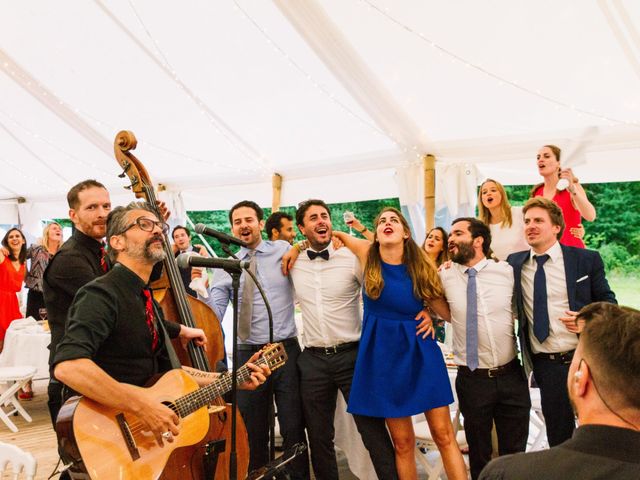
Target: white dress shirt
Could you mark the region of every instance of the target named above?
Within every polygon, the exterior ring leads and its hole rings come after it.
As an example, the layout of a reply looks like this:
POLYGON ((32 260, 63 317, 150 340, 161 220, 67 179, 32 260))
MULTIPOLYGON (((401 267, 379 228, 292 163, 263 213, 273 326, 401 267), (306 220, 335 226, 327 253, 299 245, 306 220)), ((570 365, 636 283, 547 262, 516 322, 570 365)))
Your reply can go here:
POLYGON ((303 342, 304 346, 326 347, 349 342, 359 341, 361 335, 362 315, 360 304, 360 296, 362 280, 362 271, 357 257, 346 248, 335 250, 330 244, 328 249, 330 256, 328 261, 318 257, 311 261, 306 252, 302 252, 290 273, 296 296, 302 312, 303 334, 303 342))
POLYGON ((534 277, 537 267, 537 262, 534 258, 535 253, 531 250, 529 260, 523 264, 521 277, 523 301, 524 307, 528 322, 530 344, 533 353, 556 353, 568 351, 575 349, 578 343, 578 338, 576 334, 569 332, 563 322, 558 319, 565 316, 565 311, 570 310, 567 289, 566 276, 561 245, 557 242, 545 252, 551 257, 543 265, 546 279, 547 302, 549 317, 549 335, 542 344, 536 338, 533 331, 533 299, 534 277))
MULTIPOLYGON (((516 339, 512 306, 514 280, 513 269, 508 263, 484 259, 472 267, 478 272, 476 278, 477 293, 478 349, 479 368, 495 368, 506 364, 513 360, 516 355, 516 339)), ((468 276, 465 272, 469 267, 455 263, 448 269, 444 269, 439 273, 450 309, 452 320, 454 363, 467 366, 466 339, 467 290, 468 276)))
POLYGON ((489 225, 491 233, 491 248, 494 254, 499 260, 506 261, 509 254, 522 251, 529 249, 529 246, 526 241, 524 231, 524 222, 523 218, 522 207, 511 207, 512 217, 512 225, 509 227, 503 226, 502 223, 492 224, 489 225))

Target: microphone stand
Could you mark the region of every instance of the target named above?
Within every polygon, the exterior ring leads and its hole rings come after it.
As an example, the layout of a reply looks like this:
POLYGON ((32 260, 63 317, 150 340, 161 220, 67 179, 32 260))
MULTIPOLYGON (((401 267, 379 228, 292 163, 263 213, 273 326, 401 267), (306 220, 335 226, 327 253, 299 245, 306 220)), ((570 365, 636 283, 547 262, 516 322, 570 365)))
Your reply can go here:
MULTIPOLYGON (((275 460, 275 416, 274 403, 273 382, 268 382, 268 396, 269 401, 268 412, 269 436, 270 440, 269 445, 269 456, 270 460, 275 460)), ((274 343, 273 330, 273 317, 270 305, 262 286, 252 272, 246 269, 246 273, 251 276, 260 293, 266 308, 268 317, 269 343, 274 343)), ((232 277, 232 283, 234 299, 233 331, 233 370, 235 373, 237 356, 236 357, 237 343, 236 331, 238 320, 238 292, 233 283, 236 277, 232 277)), ((232 424, 232 440, 235 436, 235 386, 232 392, 232 412, 234 416, 232 424)), ((228 243, 220 241, 221 248, 226 254, 235 259, 239 259, 231 250, 228 243)), ((239 285, 239 275, 237 280, 239 285)), ((233 380, 235 383, 235 376, 233 380)))
MULTIPOLYGON (((238 298, 240 283, 241 271, 229 269, 224 270, 231 275, 232 279, 233 303, 233 313, 232 366, 232 376, 231 399, 232 405, 231 418, 231 446, 229 462, 229 480, 237 480, 237 461, 236 438, 237 392, 237 380, 238 364, 237 335, 239 308, 239 303, 238 298)), ((222 248, 226 253, 230 253, 229 244, 222 244, 222 248)), ((237 258, 234 254, 230 255, 237 258)))

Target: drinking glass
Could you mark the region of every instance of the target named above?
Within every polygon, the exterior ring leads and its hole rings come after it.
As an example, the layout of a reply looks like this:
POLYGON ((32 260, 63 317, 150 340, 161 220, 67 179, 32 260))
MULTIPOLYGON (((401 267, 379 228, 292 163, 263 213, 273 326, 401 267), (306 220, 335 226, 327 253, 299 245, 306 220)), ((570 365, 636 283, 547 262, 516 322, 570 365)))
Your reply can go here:
POLYGON ((353 236, 353 231, 352 226, 355 219, 355 214, 351 211, 345 211, 343 214, 343 218, 345 222, 349 227, 349 234, 353 236))

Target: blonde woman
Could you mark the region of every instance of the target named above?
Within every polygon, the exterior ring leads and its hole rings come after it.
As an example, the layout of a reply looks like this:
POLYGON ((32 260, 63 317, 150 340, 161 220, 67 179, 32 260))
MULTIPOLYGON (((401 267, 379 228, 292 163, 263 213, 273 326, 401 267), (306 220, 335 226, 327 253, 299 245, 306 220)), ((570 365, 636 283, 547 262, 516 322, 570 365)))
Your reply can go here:
POLYGON ((57 222, 51 222, 45 226, 40 244, 33 244, 27 250, 27 259, 31 260, 30 267, 25 280, 25 284, 28 289, 26 315, 39 320, 40 309, 45 309, 42 287, 42 280, 44 272, 50 260, 55 254, 63 243, 62 228, 57 222))
POLYGON ((435 265, 413 240, 406 220, 399 211, 393 208, 384 208, 375 221, 374 243, 358 239, 342 232, 333 232, 346 246, 356 254, 364 270, 364 318, 362 334, 350 396, 348 409, 351 413, 385 418, 394 443, 398 476, 400 480, 417 479, 417 473, 414 455, 415 437, 411 416, 424 412, 433 437, 440 449, 448 479, 467 479, 466 469, 453 433, 448 405, 454 401, 443 357, 434 338, 434 331, 428 308, 432 309, 446 319, 450 316, 435 265))
POLYGON ((524 225, 522 207, 512 207, 502 184, 492 179, 487 179, 481 184, 478 194, 478 219, 490 228, 491 234, 491 248, 495 256, 500 260, 505 261, 509 254, 529 249, 524 233, 524 225))

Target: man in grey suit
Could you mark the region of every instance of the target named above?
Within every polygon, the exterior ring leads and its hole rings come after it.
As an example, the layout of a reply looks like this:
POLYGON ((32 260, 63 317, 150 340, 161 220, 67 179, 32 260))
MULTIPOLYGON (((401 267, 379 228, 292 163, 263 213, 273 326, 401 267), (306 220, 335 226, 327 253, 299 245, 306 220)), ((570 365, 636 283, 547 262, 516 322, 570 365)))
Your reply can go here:
POLYGON ((536 197, 528 200, 523 208, 526 241, 532 249, 510 255, 507 260, 514 270, 514 286, 519 322, 519 335, 525 366, 532 370, 540 388, 542 409, 545 418, 550 446, 558 445, 571 437, 576 424, 566 389, 566 377, 578 340, 579 331, 575 323, 575 316, 582 307, 593 302, 602 301, 616 304, 616 299, 607 282, 603 262, 598 252, 589 250, 561 245, 558 241, 564 229, 563 211, 553 201, 540 197, 536 197))
POLYGON ((560 480, 570 479, 593 480, 637 480, 640 476, 640 311, 599 301, 584 308, 577 314, 577 324, 584 324, 577 348, 573 357, 566 382, 571 402, 576 412, 580 426, 570 440, 548 450, 500 457, 489 464, 482 472, 479 480, 560 480))

